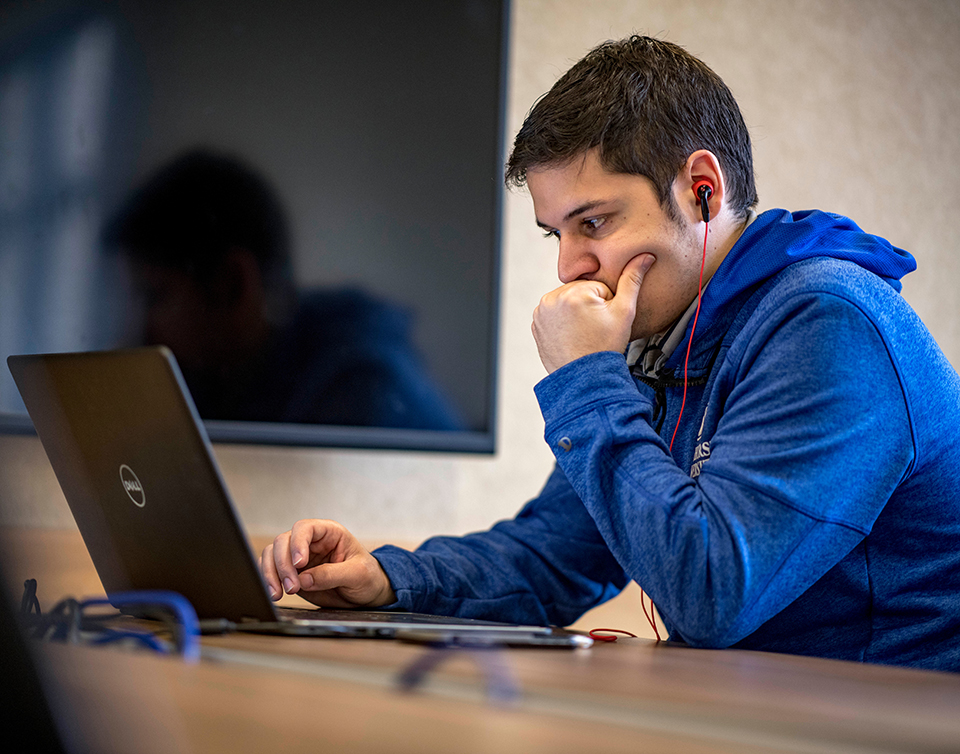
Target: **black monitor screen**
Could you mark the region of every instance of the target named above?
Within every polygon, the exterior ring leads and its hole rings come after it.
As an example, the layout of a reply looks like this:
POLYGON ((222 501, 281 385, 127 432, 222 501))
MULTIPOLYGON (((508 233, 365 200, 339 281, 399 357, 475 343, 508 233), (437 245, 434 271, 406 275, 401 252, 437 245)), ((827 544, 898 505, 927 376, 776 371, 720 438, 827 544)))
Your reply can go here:
MULTIPOLYGON (((201 416, 214 441, 471 451, 493 451, 507 0, 283 0, 54 1, 43 3, 0 2, 0 355, 168 345, 176 357, 201 416)), ((28 432, 31 425, 7 369, 0 378, 0 428, 28 432)))

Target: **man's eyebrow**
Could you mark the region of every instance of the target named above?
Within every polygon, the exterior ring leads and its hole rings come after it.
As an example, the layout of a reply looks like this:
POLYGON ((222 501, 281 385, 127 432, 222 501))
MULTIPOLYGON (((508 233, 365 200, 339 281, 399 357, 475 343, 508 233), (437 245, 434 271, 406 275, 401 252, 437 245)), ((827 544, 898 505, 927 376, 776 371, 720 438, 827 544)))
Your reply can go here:
MULTIPOLYGON (((577 207, 566 214, 563 219, 564 222, 578 215, 591 210, 605 203, 606 200, 593 200, 577 207)), ((537 219, 535 224, 544 229, 548 229, 552 226, 549 226, 537 219)))

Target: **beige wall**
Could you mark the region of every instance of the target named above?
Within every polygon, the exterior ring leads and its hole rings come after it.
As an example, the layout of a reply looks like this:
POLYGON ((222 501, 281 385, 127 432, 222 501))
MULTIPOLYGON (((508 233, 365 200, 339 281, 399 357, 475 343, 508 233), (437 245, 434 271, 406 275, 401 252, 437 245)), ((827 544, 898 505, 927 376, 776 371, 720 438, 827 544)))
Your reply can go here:
MULTIPOLYGON (((531 103, 576 59, 597 42, 635 32, 657 34, 682 44, 717 70, 739 99, 755 142, 761 207, 822 208, 842 212, 915 254, 921 268, 907 280, 905 291, 956 366, 960 364, 960 221, 953 196, 960 146, 960 5, 954 2, 822 0, 812 1, 733 0, 705 2, 618 0, 514 0, 508 126, 511 139, 531 103)), ((256 534, 275 533, 302 516, 338 518, 366 539, 415 542, 432 533, 459 533, 480 528, 509 515, 538 490, 552 463, 541 439, 542 423, 531 389, 543 374, 529 330, 529 316, 541 294, 556 285, 553 243, 543 240, 533 223, 528 196, 517 193, 506 198, 499 411, 499 453, 494 457, 218 446, 217 453, 247 529, 256 534)), ((0 436, 0 523, 72 528, 72 520, 36 440, 0 436)))

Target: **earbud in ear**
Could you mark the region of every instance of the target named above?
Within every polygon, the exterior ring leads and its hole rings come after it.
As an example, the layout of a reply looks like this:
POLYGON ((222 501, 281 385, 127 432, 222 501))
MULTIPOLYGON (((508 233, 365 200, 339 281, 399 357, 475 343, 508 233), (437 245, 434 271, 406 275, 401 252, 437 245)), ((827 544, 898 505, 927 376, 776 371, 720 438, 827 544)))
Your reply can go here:
POLYGON ((713 195, 713 186, 708 180, 700 180, 695 183, 692 188, 700 203, 702 217, 705 223, 709 223, 710 219, 710 212, 708 200, 713 195))

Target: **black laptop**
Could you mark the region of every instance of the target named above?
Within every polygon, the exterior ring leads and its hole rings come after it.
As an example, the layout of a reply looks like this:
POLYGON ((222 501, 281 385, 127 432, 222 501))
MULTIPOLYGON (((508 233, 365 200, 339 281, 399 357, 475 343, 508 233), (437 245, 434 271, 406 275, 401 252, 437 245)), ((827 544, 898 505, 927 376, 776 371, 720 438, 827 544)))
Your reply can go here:
POLYGON ((216 463, 208 438, 170 350, 160 347, 95 352, 8 356, 9 367, 108 596, 113 593, 132 590, 172 590, 188 598, 204 625, 230 625, 240 630, 318 636, 446 639, 450 641, 563 646, 589 646, 590 638, 558 629, 400 612, 285 608, 271 602, 216 463))

